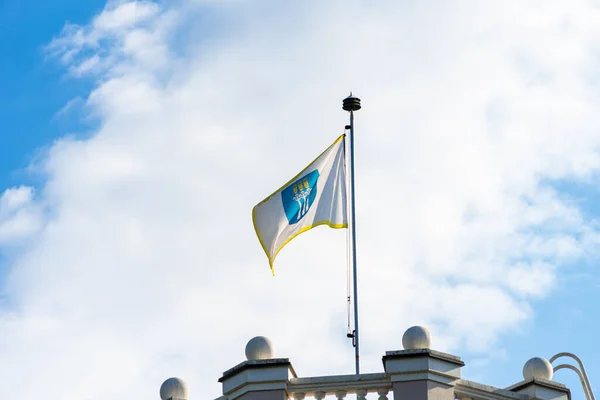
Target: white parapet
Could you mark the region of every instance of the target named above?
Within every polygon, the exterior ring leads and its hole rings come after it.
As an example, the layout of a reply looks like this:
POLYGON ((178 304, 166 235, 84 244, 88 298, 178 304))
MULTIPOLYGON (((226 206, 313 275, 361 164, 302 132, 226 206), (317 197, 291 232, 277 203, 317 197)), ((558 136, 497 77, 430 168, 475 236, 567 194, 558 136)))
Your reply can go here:
POLYGON ((273 344, 266 338, 259 336, 250 340, 245 350, 248 359, 225 372, 219 380, 222 384, 223 396, 215 400, 323 400, 332 396, 339 400, 354 398, 358 400, 366 400, 367 395, 377 394, 379 400, 397 399, 428 400, 570 400, 570 390, 563 385, 552 381, 552 367, 547 360, 540 358, 531 359, 524 366, 523 373, 525 380, 513 386, 503 389, 461 379, 461 369, 465 364, 459 357, 431 349, 431 335, 426 328, 415 326, 408 329, 403 336, 403 350, 386 352, 382 359, 384 373, 356 374, 298 378, 289 360, 285 358, 274 358, 273 344))

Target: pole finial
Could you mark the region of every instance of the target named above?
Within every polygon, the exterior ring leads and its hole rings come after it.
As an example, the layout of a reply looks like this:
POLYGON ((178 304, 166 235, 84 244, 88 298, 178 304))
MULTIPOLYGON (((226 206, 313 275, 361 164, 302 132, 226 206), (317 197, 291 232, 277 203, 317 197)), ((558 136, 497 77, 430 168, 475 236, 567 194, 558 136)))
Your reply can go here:
POLYGON ((359 98, 353 96, 352 92, 350 92, 350 95, 343 100, 343 109, 350 112, 356 111, 360 109, 361 109, 361 102, 359 98))

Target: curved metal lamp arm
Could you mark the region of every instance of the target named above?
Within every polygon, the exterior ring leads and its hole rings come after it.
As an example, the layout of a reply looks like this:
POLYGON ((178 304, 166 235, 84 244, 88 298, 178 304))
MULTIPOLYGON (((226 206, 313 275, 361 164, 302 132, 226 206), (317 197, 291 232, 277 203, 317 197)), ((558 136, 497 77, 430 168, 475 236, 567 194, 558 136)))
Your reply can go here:
POLYGON ((581 372, 575 367, 571 365, 567 364, 562 364, 553 368, 554 372, 555 372, 561 369, 569 369, 575 372, 578 376, 583 387, 585 396, 586 396, 587 400, 594 400, 593 394, 591 394, 588 390, 588 388, 584 380, 584 378, 581 372))
POLYGON ((553 356, 549 361, 552 363, 557 359, 561 357, 568 357, 576 361, 580 369, 580 371, 572 366, 563 364, 558 366, 554 368, 554 372, 562 368, 566 368, 577 371, 587 396, 589 400, 595 400, 595 398, 584 366, 580 358, 572 353, 566 352, 562 352, 553 356))

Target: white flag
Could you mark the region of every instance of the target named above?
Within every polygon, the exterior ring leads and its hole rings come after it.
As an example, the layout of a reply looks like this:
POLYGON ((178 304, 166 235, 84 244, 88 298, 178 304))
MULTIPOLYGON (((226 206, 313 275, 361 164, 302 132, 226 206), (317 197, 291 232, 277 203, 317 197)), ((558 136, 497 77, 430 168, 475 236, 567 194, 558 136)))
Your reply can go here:
POLYGON ((319 225, 327 225, 333 228, 347 228, 347 206, 345 164, 345 135, 342 135, 315 160, 281 188, 272 194, 253 208, 253 217, 254 227, 260 242, 267 256, 272 271, 275 258, 280 250, 290 241, 299 234, 319 225))

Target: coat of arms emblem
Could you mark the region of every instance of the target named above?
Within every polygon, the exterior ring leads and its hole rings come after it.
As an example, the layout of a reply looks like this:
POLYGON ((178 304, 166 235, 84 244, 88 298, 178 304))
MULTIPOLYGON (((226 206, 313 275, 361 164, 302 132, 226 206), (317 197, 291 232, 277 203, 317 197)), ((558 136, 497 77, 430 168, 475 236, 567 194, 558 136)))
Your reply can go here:
POLYGON ((295 181, 286 188, 282 190, 281 194, 283 206, 288 220, 290 224, 295 224, 301 220, 308 212, 316 197, 317 193, 317 183, 319 176, 318 169, 311 172, 295 181))

